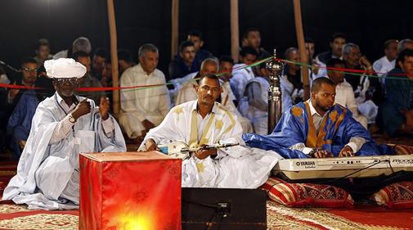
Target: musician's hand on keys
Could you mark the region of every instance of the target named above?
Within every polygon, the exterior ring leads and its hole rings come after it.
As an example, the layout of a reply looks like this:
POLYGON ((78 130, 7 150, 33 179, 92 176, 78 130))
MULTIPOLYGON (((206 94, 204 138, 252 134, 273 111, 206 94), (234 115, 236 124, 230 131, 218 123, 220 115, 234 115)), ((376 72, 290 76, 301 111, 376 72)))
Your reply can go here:
POLYGON ((355 154, 352 149, 351 147, 346 145, 347 146, 344 146, 342 150, 340 152, 338 157, 354 157, 355 155, 355 154))
POLYGON ((330 152, 326 150, 318 150, 314 152, 314 158, 324 158, 333 157, 333 154, 330 152))

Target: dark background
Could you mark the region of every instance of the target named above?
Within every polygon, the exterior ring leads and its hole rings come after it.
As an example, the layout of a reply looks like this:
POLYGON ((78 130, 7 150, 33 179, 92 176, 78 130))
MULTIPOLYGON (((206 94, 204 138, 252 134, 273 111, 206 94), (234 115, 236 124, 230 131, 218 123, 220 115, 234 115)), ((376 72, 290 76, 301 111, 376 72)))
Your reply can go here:
MULTIPOLYGON (((68 48, 76 37, 85 36, 91 40, 93 50, 98 47, 109 49, 110 43, 106 0, 2 0, 0 18, 0 60, 18 68, 21 59, 26 56, 33 56, 35 44, 39 38, 47 38, 51 44, 52 54, 68 48)), ((304 34, 316 40, 316 53, 322 52, 328 49, 328 42, 331 35, 338 31, 345 33, 348 41, 354 42, 360 46, 362 51, 372 62, 383 55, 383 44, 385 40, 392 38, 398 39, 413 38, 413 1, 403 0, 301 0, 304 34)), ((137 48, 144 43, 149 42, 154 43, 160 50, 160 59, 159 68, 167 74, 167 66, 170 60, 171 18, 171 0, 115 0, 115 9, 118 38, 118 48, 126 48, 132 51, 136 59, 137 48)), ((289 46, 297 46, 294 23, 293 0, 239 0, 239 21, 241 34, 246 28, 255 27, 261 31, 262 46, 269 51, 276 47, 281 55, 289 46)), ((230 53, 230 27, 229 0, 180 0, 180 41, 184 40, 188 30, 199 29, 205 33, 205 48, 217 56, 230 53)))

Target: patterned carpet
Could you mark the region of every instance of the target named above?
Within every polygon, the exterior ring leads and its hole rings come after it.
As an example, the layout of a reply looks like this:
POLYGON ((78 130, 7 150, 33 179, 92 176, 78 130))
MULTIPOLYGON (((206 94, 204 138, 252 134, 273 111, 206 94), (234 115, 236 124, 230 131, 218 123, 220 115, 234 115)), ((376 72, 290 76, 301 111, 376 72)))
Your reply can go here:
POLYGON ((375 206, 360 206, 353 209, 333 209, 311 208, 288 208, 269 201, 267 204, 267 217, 268 229, 292 229, 296 230, 313 229, 375 229, 380 230, 389 229, 413 229, 413 210, 390 210, 375 206))
MULTIPOLYGON (((331 209, 309 208, 288 208, 277 204, 271 201, 267 201, 267 229, 292 229, 296 230, 313 229, 371 229, 384 230, 413 229, 413 210, 395 211, 377 207, 365 206, 352 209, 331 209)), ((59 229, 63 230, 78 229, 78 210, 64 211, 38 211, 28 210, 25 206, 9 204, 0 204, 0 229, 59 229)))

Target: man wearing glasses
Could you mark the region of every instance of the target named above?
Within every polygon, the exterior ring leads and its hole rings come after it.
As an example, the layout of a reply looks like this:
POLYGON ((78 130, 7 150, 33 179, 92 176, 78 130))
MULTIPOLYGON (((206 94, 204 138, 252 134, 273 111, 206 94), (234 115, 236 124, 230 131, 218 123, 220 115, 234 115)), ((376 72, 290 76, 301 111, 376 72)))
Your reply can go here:
MULTIPOLYGON (((35 86, 37 79, 37 71, 38 65, 35 59, 29 57, 22 59, 21 68, 21 73, 16 73, 17 75, 11 78, 11 82, 10 84, 18 86, 24 86, 29 87, 27 88, 16 88, 0 89, 0 138, 5 139, 0 142, 10 143, 9 136, 10 135, 6 135, 7 125, 9 119, 15 108, 20 100, 22 94, 26 91, 31 87, 35 86)), ((2 149, 6 146, 1 146, 2 149)))
POLYGON ((48 77, 52 79, 56 93, 52 96, 39 103, 32 121, 32 125, 26 146, 23 151, 19 162, 17 175, 9 182, 2 199, 11 200, 18 204, 27 204, 30 209, 77 209, 79 202, 79 176, 78 153, 83 152, 126 152, 126 146, 120 129, 114 118, 109 115, 109 98, 101 98, 99 107, 90 99, 75 95, 79 78, 83 77, 86 71, 85 67, 72 59, 60 58, 62 59, 45 61, 45 67, 48 77))

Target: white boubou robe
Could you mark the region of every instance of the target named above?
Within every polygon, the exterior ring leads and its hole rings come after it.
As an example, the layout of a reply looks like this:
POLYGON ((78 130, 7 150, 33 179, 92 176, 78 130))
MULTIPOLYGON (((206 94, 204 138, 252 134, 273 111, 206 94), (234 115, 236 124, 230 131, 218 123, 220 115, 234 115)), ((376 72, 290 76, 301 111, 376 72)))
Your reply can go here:
MULTIPOLYGON (((235 97, 231 89, 229 82, 225 82, 219 81, 222 88, 221 99, 221 105, 236 115, 241 125, 242 129, 244 133, 252 132, 253 130, 252 126, 251 121, 241 115, 237 109, 234 103, 235 97)), ((183 84, 178 93, 176 98, 175 105, 179 105, 183 103, 197 99, 197 94, 195 88, 197 84, 194 79, 198 74, 189 74, 194 78, 185 77, 188 81, 183 84)))
POLYGON ((183 161, 182 172, 182 187, 206 187, 229 188, 256 188, 263 184, 268 178, 272 169, 281 157, 273 151, 265 151, 260 149, 250 148, 246 147, 242 139, 242 129, 235 115, 234 115, 220 104, 216 102, 211 112, 204 119, 197 111, 197 100, 181 104, 173 108, 158 127, 150 130, 139 149, 141 151, 146 151, 145 144, 147 139, 151 138, 159 145, 166 144, 171 142, 180 141, 185 143, 189 146, 194 147, 204 144, 211 145, 221 143, 239 143, 240 145, 226 148, 218 149, 216 159, 208 158, 201 160, 193 156, 183 161))
MULTIPOLYGON (((77 209, 79 202, 79 152, 126 152, 126 147, 125 142, 120 129, 114 118, 110 116, 107 121, 102 120, 98 109, 92 100, 88 100, 91 105, 91 112, 80 117, 72 127, 69 126, 67 134, 56 128, 64 126, 67 127, 68 115, 71 111, 66 111, 59 102, 64 103, 57 93, 46 99, 39 104, 33 118, 32 125, 27 143, 20 158, 17 169, 17 175, 13 177, 4 191, 3 200, 12 200, 18 204, 27 204, 29 209, 77 209), (104 125, 103 122, 108 122, 109 125, 104 125)), ((77 97, 78 102, 84 100, 84 97, 77 97)), ((70 108, 74 109, 74 105, 70 108)))

